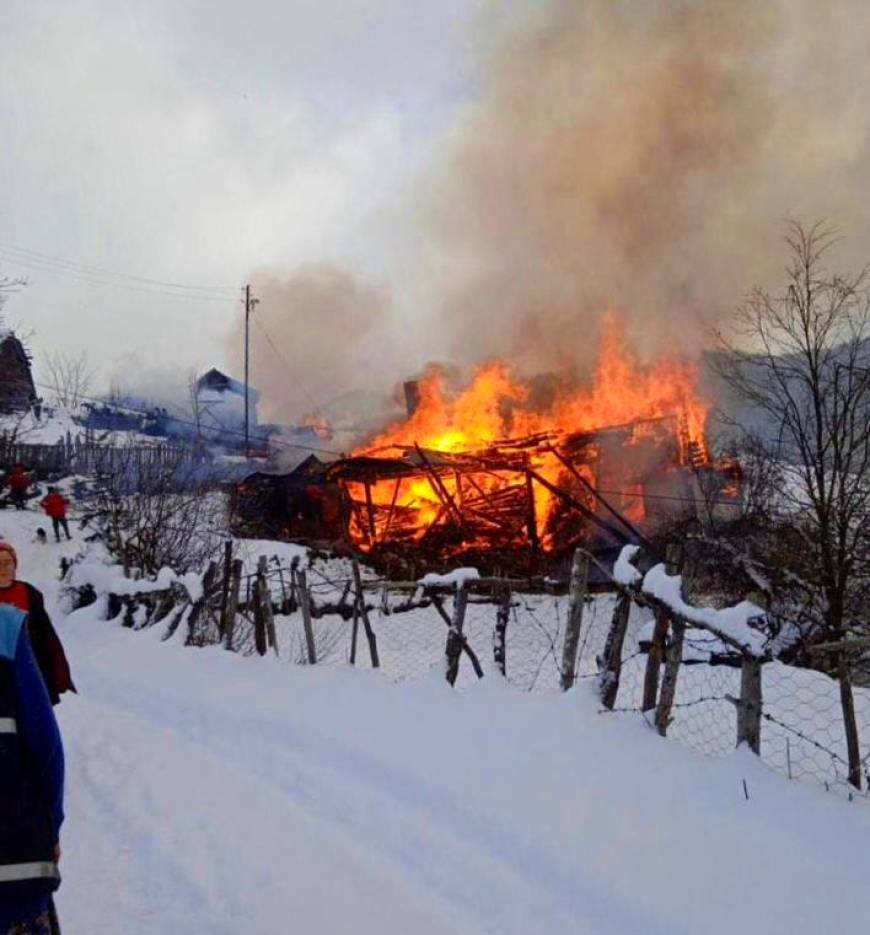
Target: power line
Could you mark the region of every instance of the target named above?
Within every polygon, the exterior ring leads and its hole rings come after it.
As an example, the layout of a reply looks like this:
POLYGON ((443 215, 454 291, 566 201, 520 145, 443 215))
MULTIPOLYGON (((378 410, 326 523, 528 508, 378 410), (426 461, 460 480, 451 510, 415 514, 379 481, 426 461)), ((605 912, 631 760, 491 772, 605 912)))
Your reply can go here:
POLYGON ((139 285, 121 280, 111 280, 60 266, 55 266, 45 261, 40 261, 23 258, 10 253, 0 246, 0 256, 11 259, 13 263, 25 269, 63 278, 90 285, 118 288, 149 295, 166 295, 171 297, 199 301, 226 303, 235 300, 231 294, 220 295, 203 292, 192 292, 152 286, 139 285))
POLYGON ((0 250, 12 256, 18 255, 26 260, 37 261, 77 273, 122 279, 144 284, 196 292, 217 293, 237 293, 237 288, 228 286, 206 286, 182 283, 109 270, 103 267, 89 265, 53 256, 6 243, 0 242, 0 250))
POLYGON ((255 318, 253 320, 255 325, 261 332, 269 345, 274 352, 284 363, 288 369, 288 374, 293 380, 312 405, 316 411, 322 410, 323 406, 318 404, 295 374, 293 366, 275 343, 260 321, 255 318))

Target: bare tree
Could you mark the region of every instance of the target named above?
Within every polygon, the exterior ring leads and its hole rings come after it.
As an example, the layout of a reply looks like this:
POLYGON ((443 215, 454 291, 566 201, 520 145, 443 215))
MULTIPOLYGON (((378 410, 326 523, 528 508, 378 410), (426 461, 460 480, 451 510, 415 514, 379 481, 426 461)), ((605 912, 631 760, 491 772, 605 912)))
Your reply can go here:
POLYGON ((85 351, 76 357, 58 352, 45 355, 45 364, 49 377, 49 382, 57 404, 62 407, 73 409, 78 407, 87 399, 93 383, 94 371, 90 366, 85 351))
MULTIPOLYGON (((866 604, 870 558, 870 267, 848 274, 833 273, 826 264, 837 238, 821 223, 808 228, 795 221, 788 223, 786 242, 791 256, 782 288, 774 293, 756 287, 736 315, 734 338, 720 337, 723 352, 718 359, 719 374, 749 408, 745 418, 755 424, 740 426, 758 458, 775 462, 782 478, 777 494, 777 506, 798 538, 782 560, 817 598, 816 637, 838 642, 858 630, 867 629, 866 604)), ((833 668, 840 681, 850 767, 850 781, 860 786, 860 759, 847 653, 840 652, 833 668)))
POLYGON ((158 449, 128 448, 114 451, 99 472, 97 490, 89 509, 88 521, 96 523, 110 552, 121 562, 128 573, 154 575, 166 566, 180 573, 201 569, 221 550, 226 524, 224 500, 202 462, 193 459, 190 452, 176 448, 167 454, 158 449))

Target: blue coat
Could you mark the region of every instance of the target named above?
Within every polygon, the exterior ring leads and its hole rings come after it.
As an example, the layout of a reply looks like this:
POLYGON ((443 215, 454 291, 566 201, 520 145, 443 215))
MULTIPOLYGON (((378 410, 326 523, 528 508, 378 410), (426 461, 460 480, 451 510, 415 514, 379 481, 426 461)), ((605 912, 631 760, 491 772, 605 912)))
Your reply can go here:
POLYGON ((1 605, 0 610, 0 932, 15 922, 34 917, 42 911, 61 880, 52 856, 63 819, 64 758, 61 738, 46 688, 35 659, 25 625, 26 615, 11 606, 1 605))

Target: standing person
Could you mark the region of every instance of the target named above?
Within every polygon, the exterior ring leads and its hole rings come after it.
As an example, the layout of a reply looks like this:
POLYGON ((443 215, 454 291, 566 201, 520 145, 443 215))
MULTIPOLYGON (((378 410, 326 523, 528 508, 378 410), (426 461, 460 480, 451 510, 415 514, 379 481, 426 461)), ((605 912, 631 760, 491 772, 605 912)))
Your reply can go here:
POLYGON ((40 502, 45 513, 51 518, 56 541, 60 543, 60 528, 64 530, 67 540, 72 540, 66 515, 69 505, 69 501, 53 487, 49 487, 47 496, 40 502))
POLYGON ((27 497, 27 492, 30 485, 30 479, 22 465, 19 464, 14 466, 12 470, 6 477, 5 482, 10 488, 10 499, 18 510, 24 510, 27 497))
POLYGON ((60 857, 59 834, 63 819, 64 753, 59 729, 30 645, 24 612, 6 605, 0 607, 0 791, 0 935, 60 935, 52 895, 60 884, 59 861, 60 857))
POLYGON ((33 586, 16 578, 18 561, 16 551, 10 544, 0 541, 0 605, 10 605, 27 614, 28 620, 27 624, 30 640, 52 704, 57 704, 62 693, 76 690, 71 678, 70 669, 61 643, 45 609, 43 595, 33 586))

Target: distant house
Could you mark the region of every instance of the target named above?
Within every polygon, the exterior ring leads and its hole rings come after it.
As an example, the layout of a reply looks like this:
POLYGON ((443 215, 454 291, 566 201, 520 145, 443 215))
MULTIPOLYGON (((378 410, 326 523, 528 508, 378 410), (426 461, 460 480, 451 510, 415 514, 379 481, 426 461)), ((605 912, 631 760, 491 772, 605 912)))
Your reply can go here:
POLYGON ((0 412, 11 412, 27 410, 36 398, 35 386, 32 378, 30 357, 21 341, 10 331, 0 331, 0 412))
MULTIPOLYGON (((196 386, 197 403, 199 408, 198 418, 203 429, 216 432, 238 433, 244 429, 245 417, 245 384, 213 368, 198 379, 196 386)), ((257 406, 260 396, 259 392, 249 386, 249 426, 252 434, 258 425, 257 406)))

